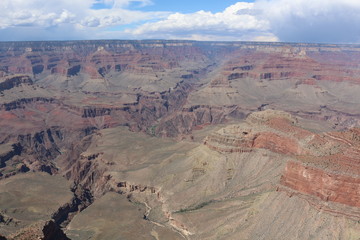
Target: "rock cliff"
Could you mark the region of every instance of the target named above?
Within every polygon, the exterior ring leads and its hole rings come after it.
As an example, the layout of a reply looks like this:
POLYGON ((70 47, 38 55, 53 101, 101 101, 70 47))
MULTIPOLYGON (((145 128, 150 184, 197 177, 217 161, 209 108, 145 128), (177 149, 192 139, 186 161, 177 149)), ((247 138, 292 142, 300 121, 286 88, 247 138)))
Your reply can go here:
MULTIPOLYGON (((32 221, 24 217, 31 209, 25 211, 21 203, 35 196, 23 196, 21 190, 8 195, 0 193, 0 202, 14 202, 14 206, 2 205, 0 209, 0 233, 8 238, 21 234, 63 239, 79 236, 83 238, 99 237, 106 230, 110 239, 119 234, 110 222, 99 214, 103 208, 113 220, 119 217, 111 208, 128 208, 126 213, 132 223, 144 226, 140 231, 125 223, 120 230, 128 229, 128 236, 137 239, 152 237, 170 239, 263 239, 267 236, 272 239, 289 239, 289 233, 293 234, 295 239, 309 239, 316 235, 320 239, 357 239, 360 228, 356 220, 360 218, 358 188, 360 176, 359 155, 360 148, 359 71, 360 47, 354 45, 236 42, 167 41, 163 40, 135 41, 93 41, 35 42, 0 42, 0 189, 10 182, 16 186, 28 186, 20 178, 29 174, 45 174, 53 180, 62 175, 67 183, 68 198, 55 204, 40 221, 32 221), (95 219, 86 222, 89 216, 95 219), (87 222, 92 229, 86 229, 87 222), (299 223, 292 219, 302 219, 299 223)), ((28 185, 38 181, 28 177, 28 185)), ((35 189, 51 193, 46 187, 35 189)))
POLYGON ((302 128, 297 124, 298 120, 283 112, 278 112, 271 110, 265 111, 251 114, 243 124, 229 126, 209 135, 204 141, 204 144, 211 149, 223 153, 230 153, 234 152, 243 153, 247 153, 261 149, 266 149, 272 152, 289 156, 292 160, 288 161, 281 177, 279 189, 290 192, 290 195, 295 194, 304 194, 308 200, 318 207, 326 211, 341 213, 357 218, 360 216, 358 211, 354 209, 359 207, 358 192, 358 187, 360 178, 359 165, 359 128, 352 129, 342 132, 316 133, 302 128), (341 207, 335 204, 329 206, 328 202, 340 203, 349 206, 348 211, 341 207))

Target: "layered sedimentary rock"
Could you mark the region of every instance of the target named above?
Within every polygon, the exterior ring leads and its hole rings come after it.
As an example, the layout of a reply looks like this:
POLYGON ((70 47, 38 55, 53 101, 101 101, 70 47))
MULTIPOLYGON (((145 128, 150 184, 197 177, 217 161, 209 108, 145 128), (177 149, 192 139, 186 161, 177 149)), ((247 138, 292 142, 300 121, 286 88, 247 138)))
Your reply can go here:
POLYGON ((359 129, 351 129, 347 131, 341 132, 316 133, 302 128, 297 124, 297 120, 284 112, 278 112, 271 110, 252 114, 248 117, 246 122, 240 125, 232 125, 222 129, 215 133, 211 134, 204 140, 204 144, 213 150, 224 153, 233 152, 245 153, 255 151, 258 149, 266 149, 279 154, 284 154, 290 156, 292 160, 288 161, 281 177, 279 189, 290 192, 290 195, 295 194, 302 194, 310 201, 319 208, 332 212, 341 213, 354 217, 359 217, 359 212, 355 209, 359 207, 359 183, 360 179, 359 164, 360 161, 359 156, 360 147, 359 142, 359 129), (328 202, 340 203, 344 205, 329 205, 328 202), (348 211, 345 211, 345 206, 348 206, 348 211))
POLYGON ((278 112, 271 110, 265 110, 267 111, 250 114, 245 124, 239 125, 233 125, 222 129, 217 132, 210 135, 205 139, 204 144, 210 148, 222 152, 249 152, 257 148, 261 148, 268 149, 274 152, 284 154, 296 154, 298 155, 307 151, 299 143, 299 139, 311 133, 291 125, 297 121, 289 115, 283 112, 278 112))
MULTIPOLYGON (((128 236, 133 238, 242 239, 286 239, 304 239, 314 238, 355 239, 360 231, 356 221, 359 217, 358 191, 359 175, 359 110, 360 72, 358 66, 360 51, 358 45, 336 45, 230 42, 154 41, 97 41, 0 43, 0 185, 30 172, 44 172, 54 177, 63 176, 69 184, 69 199, 58 204, 40 222, 22 221, 17 228, 11 224, 9 212, 1 215, 0 224, 10 228, 4 233, 12 238, 11 232, 42 237, 55 237, 84 239, 98 237, 113 224, 104 218, 98 222, 96 218, 108 201, 121 214, 121 207, 129 208, 127 213, 132 222, 144 226, 140 232, 130 226, 111 230, 105 237, 111 239, 128 229, 128 236), (93 221, 83 223, 90 215, 93 221)), ((21 211, 21 205, 14 201, 13 212, 21 211)), ((0 210, 11 209, 4 205, 0 210)), ((108 205, 105 211, 112 213, 108 205)), ((119 216, 114 213, 111 220, 119 216)))
MULTIPOLYGON (((354 104, 360 100, 350 97, 342 91, 334 92, 334 88, 346 89, 351 92, 356 92, 358 71, 355 62, 359 57, 358 46, 335 45, 260 43, 209 43, 186 41, 76 41, 74 42, 34 42, 2 43, 0 47, 1 57, 0 65, 4 78, 1 84, 5 101, 0 102, 2 110, 24 109, 25 104, 51 103, 51 107, 67 113, 45 111, 54 118, 70 114, 79 115, 83 118, 98 118, 94 120, 88 119, 89 125, 111 126, 118 125, 130 125, 134 130, 151 131, 157 135, 173 137, 190 133, 193 129, 205 124, 215 124, 223 122, 230 118, 242 118, 251 111, 268 107, 286 110, 305 117, 331 120, 334 126, 345 127, 357 124, 358 111, 354 104), (329 56, 339 59, 335 62, 329 56)), ((12 113, 2 112, 10 118, 14 118, 12 113)), ((83 121, 75 118, 72 122, 77 123, 83 121)))
MULTIPOLYGON (((285 112, 268 110, 250 114, 245 121, 239 124, 232 124, 218 130, 207 130, 208 136, 202 141, 195 135, 193 141, 174 142, 167 139, 160 139, 135 133, 126 133, 125 128, 114 128, 100 131, 85 148, 76 164, 68 166, 68 177, 88 187, 100 198, 106 192, 116 192, 127 197, 130 201, 145 203, 148 210, 144 212, 144 219, 157 223, 179 232, 189 239, 227 239, 250 238, 265 236, 280 239, 287 239, 290 231, 298 239, 306 238, 313 234, 320 238, 327 236, 352 239, 360 230, 355 220, 359 217, 357 198, 358 173, 328 161, 327 157, 339 154, 346 154, 346 148, 351 141, 355 148, 358 129, 341 132, 322 133, 310 129, 317 125, 302 119, 296 118, 285 112), (260 223, 262 218, 277 222, 276 226, 267 229, 260 223), (294 218, 313 223, 306 226, 293 222, 294 218), (233 231, 227 232, 228 227, 233 231), (315 232, 320 228, 322 232, 315 232)), ((69 234, 85 231, 77 219, 69 228, 69 234)), ((105 229, 104 226, 91 222, 94 228, 105 229)), ((84 219, 89 213, 79 213, 79 219, 84 219)), ((351 162, 342 161, 345 166, 351 162)), ((353 168, 358 168, 354 163, 353 168)), ((93 209, 94 213, 99 210, 93 209)))
POLYGON ((359 207, 359 194, 358 196, 360 178, 352 176, 333 173, 317 168, 305 166, 297 162, 289 162, 286 167, 284 175, 281 181, 282 184, 295 190, 305 194, 313 195, 324 201, 330 201, 344 204, 355 207, 359 207))

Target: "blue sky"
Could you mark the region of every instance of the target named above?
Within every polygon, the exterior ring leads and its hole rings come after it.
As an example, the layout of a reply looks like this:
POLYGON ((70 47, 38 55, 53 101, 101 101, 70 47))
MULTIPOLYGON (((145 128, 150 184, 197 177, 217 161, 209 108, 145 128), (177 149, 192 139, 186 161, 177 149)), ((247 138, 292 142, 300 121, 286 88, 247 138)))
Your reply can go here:
POLYGON ((223 41, 272 41, 297 42, 360 43, 360 0, 355 0, 245 0, 241 1, 229 0, 134 0, 58 0, 54 1, 44 0, 0 0, 0 41, 37 40, 118 39, 179 39, 223 41))
MULTIPOLYGON (((168 11, 186 13, 190 13, 202 10, 206 11, 217 12, 223 11, 225 8, 238 2, 239 1, 233 0, 207 0, 209 1, 203 0, 180 0, 176 1, 162 0, 154 0, 152 5, 144 7, 144 10, 149 11, 168 11)), ((244 2, 255 2, 250 0, 249 0, 244 2)))
MULTIPOLYGON (((196 0, 198 1, 190 0, 175 1, 163 0, 154 0, 149 4, 144 6, 140 1, 129 2, 131 3, 125 8, 134 10, 141 9, 144 11, 166 11, 186 13, 190 13, 202 10, 214 12, 218 12, 221 11, 227 7, 236 3, 240 1, 232 0, 196 0)), ((102 2, 95 2, 92 7, 94 9, 100 9, 104 8, 109 9, 112 7, 102 2)), ((245 0, 242 2, 254 2, 254 0, 245 0)))

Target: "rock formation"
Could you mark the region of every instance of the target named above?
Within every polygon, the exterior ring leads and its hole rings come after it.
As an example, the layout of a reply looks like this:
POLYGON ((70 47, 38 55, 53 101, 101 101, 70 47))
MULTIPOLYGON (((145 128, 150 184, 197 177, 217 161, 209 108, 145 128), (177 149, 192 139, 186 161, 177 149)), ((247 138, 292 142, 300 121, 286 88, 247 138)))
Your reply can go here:
POLYGON ((276 239, 356 239, 360 236, 359 217, 360 150, 359 71, 360 47, 355 45, 229 42, 162 41, 110 41, 27 42, 0 42, 0 189, 0 202, 7 203, 0 206, 0 234, 9 239, 29 239, 30 235, 46 239, 73 239, 100 238, 113 239, 122 234, 134 239, 276 239), (42 216, 34 214, 44 210, 32 201, 45 192, 50 204, 42 216), (64 195, 58 199, 38 178, 42 178, 54 188, 60 187, 64 195), (113 224, 122 212, 130 221, 121 221, 122 227, 114 229, 113 224), (40 187, 26 193, 21 190, 36 184, 40 187), (110 221, 101 216, 102 208, 109 216, 110 221), (140 232, 133 228, 133 224, 142 225, 140 232))
MULTIPOLYGON (((356 128, 343 132, 316 133, 303 129, 296 124, 297 120, 285 113, 271 110, 251 114, 243 125, 233 125, 222 129, 217 132, 210 135, 205 139, 204 144, 213 150, 225 153, 228 152, 236 152, 243 153, 255 151, 257 148, 266 149, 276 153, 283 154, 291 156, 292 160, 288 161, 279 183, 287 188, 280 186, 279 189, 296 193, 312 196, 314 201, 319 205, 329 202, 339 203, 353 207, 359 207, 358 195, 359 177, 359 135, 360 131, 356 128)), ((356 211, 347 214, 354 216, 360 217, 356 211)), ((330 211, 336 211, 336 209, 327 209, 336 206, 332 205, 325 208, 330 211)), ((355 211, 351 207, 349 211, 355 211)))

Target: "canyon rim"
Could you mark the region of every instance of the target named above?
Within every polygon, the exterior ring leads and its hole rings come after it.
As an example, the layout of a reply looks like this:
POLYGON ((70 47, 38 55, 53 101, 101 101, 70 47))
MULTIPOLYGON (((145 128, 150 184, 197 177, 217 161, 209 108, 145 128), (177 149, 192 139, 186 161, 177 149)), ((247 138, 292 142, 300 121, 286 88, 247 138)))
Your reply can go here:
POLYGON ((79 41, 0 42, 0 236, 4 239, 108 239, 360 239, 360 70, 360 45, 248 42, 216 42, 172 40, 93 40, 79 41))

